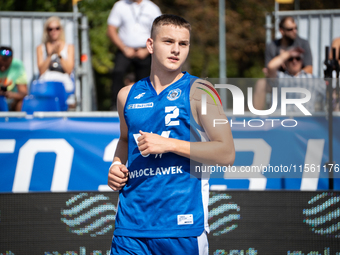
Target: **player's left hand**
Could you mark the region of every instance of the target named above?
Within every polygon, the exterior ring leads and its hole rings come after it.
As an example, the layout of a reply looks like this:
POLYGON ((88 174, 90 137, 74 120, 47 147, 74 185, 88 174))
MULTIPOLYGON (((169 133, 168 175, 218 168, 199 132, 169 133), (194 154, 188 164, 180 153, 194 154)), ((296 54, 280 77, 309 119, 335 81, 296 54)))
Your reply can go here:
POLYGON ((160 154, 165 153, 170 151, 171 145, 172 147, 171 139, 163 137, 157 134, 145 132, 141 131, 139 131, 141 135, 137 140, 138 142, 138 148, 143 156, 145 156, 149 154, 160 154))

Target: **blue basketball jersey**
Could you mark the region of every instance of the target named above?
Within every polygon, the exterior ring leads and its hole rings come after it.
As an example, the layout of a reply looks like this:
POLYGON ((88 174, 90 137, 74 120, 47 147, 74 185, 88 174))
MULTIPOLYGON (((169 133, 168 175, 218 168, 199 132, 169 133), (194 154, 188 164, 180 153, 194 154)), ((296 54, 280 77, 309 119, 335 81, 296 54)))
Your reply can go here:
POLYGON ((181 140, 190 141, 190 119, 191 113, 189 96, 191 83, 197 78, 185 72, 182 78, 169 86, 157 95, 148 77, 139 81, 133 85, 128 95, 124 110, 124 114, 128 130, 128 160, 129 180, 120 193, 114 235, 145 238, 180 237, 200 236, 205 228, 208 232, 207 214, 209 195, 209 188, 208 181, 190 176, 190 159, 171 153, 142 156, 137 145, 137 140, 140 135, 139 130, 181 140))

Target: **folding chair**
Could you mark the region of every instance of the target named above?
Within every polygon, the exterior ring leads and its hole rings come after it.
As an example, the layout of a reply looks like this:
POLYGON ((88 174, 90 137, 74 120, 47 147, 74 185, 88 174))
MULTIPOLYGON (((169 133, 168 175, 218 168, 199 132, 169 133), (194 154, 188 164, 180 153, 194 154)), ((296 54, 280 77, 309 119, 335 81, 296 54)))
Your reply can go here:
POLYGON ((2 96, 0 96, 0 111, 9 111, 7 102, 6 97, 2 96))
POLYGON ((65 111, 68 109, 68 105, 66 104, 67 96, 64 86, 62 82, 52 81, 41 81, 37 80, 32 82, 30 90, 30 94, 38 98, 43 97, 58 97, 61 111, 65 111))
POLYGON ((32 95, 29 95, 24 98, 22 107, 22 111, 28 112, 26 113, 29 114, 33 114, 33 112, 38 111, 60 111, 60 107, 59 100, 57 97, 36 97, 32 95))

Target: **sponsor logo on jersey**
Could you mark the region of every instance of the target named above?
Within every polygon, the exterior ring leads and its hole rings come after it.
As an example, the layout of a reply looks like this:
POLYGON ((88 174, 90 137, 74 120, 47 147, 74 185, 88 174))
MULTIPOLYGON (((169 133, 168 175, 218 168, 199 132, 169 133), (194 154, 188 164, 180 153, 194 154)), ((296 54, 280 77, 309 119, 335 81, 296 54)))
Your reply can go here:
POLYGON ((129 178, 132 179, 141 177, 145 176, 147 177, 149 176, 164 175, 183 174, 182 166, 170 166, 168 167, 157 167, 156 169, 154 168, 147 168, 138 170, 134 170, 129 172, 129 178))
POLYGON ((171 90, 167 96, 167 99, 171 101, 173 101, 179 98, 181 94, 181 90, 177 88, 178 89, 175 89, 171 90))
POLYGON ((146 92, 142 92, 144 93, 141 93, 138 95, 133 98, 135 99, 139 99, 144 96, 146 92))
POLYGON ((134 104, 132 104, 128 105, 128 108, 126 109, 137 109, 148 108, 152 108, 154 106, 153 102, 149 102, 151 103, 134 104))

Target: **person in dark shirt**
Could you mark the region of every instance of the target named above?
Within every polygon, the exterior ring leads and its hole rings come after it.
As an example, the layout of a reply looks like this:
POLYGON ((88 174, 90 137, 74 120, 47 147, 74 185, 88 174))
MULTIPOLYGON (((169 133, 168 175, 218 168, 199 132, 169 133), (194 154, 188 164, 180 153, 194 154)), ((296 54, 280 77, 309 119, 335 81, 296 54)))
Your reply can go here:
MULTIPOLYGON (((265 53, 265 68, 262 69, 266 77, 268 77, 268 63, 274 58, 284 52, 296 48, 300 48, 304 51, 301 56, 303 60, 302 66, 302 70, 306 73, 311 74, 313 73, 313 63, 311 51, 310 46, 308 41, 299 37, 297 33, 297 25, 295 22, 294 18, 290 16, 285 16, 287 17, 282 18, 279 24, 279 28, 282 38, 273 40, 270 44, 267 45, 265 53)), ((271 92, 271 86, 267 83, 265 79, 259 79, 255 85, 253 102, 255 109, 261 110, 265 108, 266 94, 271 92)), ((284 72, 285 70, 284 66, 279 67, 279 71, 284 72)))

